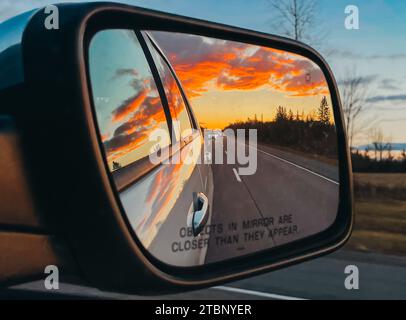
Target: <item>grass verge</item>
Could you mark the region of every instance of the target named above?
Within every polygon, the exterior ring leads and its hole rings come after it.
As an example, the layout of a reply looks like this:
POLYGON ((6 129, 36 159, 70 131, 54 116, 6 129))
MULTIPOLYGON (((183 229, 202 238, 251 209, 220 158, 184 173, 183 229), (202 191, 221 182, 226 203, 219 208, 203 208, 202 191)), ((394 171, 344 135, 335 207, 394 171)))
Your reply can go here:
POLYGON ((395 255, 406 255, 406 201, 365 199, 356 199, 355 204, 355 221, 353 234, 345 247, 349 249, 395 255))

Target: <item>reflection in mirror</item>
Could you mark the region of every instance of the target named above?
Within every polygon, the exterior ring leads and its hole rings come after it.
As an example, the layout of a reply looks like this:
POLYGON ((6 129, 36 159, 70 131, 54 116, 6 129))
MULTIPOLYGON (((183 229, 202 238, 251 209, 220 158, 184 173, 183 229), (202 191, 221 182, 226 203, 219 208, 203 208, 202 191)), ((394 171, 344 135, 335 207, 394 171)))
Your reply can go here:
POLYGON ((89 72, 94 106, 106 161, 126 216, 136 236, 151 255, 165 263, 177 266, 193 266, 211 263, 259 252, 309 237, 325 230, 334 223, 338 209, 339 193, 337 141, 333 112, 328 86, 321 69, 309 59, 299 55, 271 48, 186 34, 151 31, 143 32, 116 29, 99 31, 92 39, 89 49, 89 72))

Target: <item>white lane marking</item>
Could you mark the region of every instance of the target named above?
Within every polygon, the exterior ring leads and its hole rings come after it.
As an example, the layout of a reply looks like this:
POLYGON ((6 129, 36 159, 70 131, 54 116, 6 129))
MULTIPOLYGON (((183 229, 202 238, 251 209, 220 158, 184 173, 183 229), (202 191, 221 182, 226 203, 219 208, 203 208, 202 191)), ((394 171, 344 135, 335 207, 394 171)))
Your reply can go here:
POLYGON ((234 168, 233 167, 233 171, 235 175, 238 182, 241 182, 241 179, 236 169, 234 168))
POLYGON ((212 289, 220 290, 225 291, 236 293, 240 293, 249 295, 253 295, 255 296, 268 298, 282 300, 307 300, 307 299, 295 297, 276 294, 251 290, 237 288, 233 287, 222 286, 218 286, 216 287, 212 287, 212 289))
MULTIPOLYGON (((305 171, 321 178, 334 184, 339 185, 339 184, 337 181, 333 180, 315 172, 308 169, 292 162, 282 158, 269 153, 257 148, 256 149, 256 150, 263 153, 268 155, 281 161, 289 164, 305 171)), ((249 145, 247 145, 251 148, 255 149, 255 148, 249 145)))

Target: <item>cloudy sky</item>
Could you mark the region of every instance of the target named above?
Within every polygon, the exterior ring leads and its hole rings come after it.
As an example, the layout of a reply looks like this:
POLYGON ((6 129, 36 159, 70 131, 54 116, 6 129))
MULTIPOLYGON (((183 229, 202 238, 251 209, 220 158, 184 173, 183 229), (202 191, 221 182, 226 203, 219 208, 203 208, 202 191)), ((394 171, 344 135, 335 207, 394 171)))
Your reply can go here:
POLYGON ((282 106, 296 114, 306 116, 311 115, 325 97, 330 101, 329 90, 323 73, 319 67, 310 60, 298 55, 275 49, 193 35, 186 35, 178 33, 158 32, 149 32, 167 56, 179 77, 197 116, 203 126, 210 129, 223 129, 231 123, 257 117, 265 121, 272 121, 275 117, 278 106, 282 106))
MULTIPOLYGON (((323 42, 315 46, 325 57, 330 64, 339 82, 348 73, 355 69, 368 85, 368 100, 366 116, 377 120, 376 125, 382 128, 386 136, 391 138, 392 142, 406 142, 406 74, 406 21, 405 17, 406 7, 406 1, 386 0, 334 0, 320 0, 318 22, 325 34, 323 42), (345 13, 345 7, 350 4, 359 6, 360 30, 348 30, 344 27, 345 13)), ((122 2, 149 8, 228 24, 270 33, 278 33, 273 24, 275 17, 272 9, 267 0, 259 0, 254 3, 244 0, 223 1, 213 0, 123 0, 122 2)), ((24 11, 51 3, 60 2, 55 0, 1 0, 0 5, 0 22, 24 11)), ((367 142, 360 136, 360 143, 367 142)))

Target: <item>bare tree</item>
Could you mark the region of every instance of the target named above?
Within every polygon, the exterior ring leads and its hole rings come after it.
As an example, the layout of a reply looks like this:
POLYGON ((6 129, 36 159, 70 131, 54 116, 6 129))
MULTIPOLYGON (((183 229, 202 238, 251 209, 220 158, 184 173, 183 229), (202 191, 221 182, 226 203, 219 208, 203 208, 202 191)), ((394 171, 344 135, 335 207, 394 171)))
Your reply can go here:
POLYGON ((369 134, 371 139, 375 154, 375 159, 381 161, 382 161, 384 151, 388 151, 391 150, 392 146, 390 142, 390 138, 384 136, 382 129, 378 128, 374 128, 372 129, 371 129, 369 134))
POLYGON ((372 78, 363 77, 358 75, 356 70, 354 69, 347 72, 344 78, 339 81, 342 100, 345 123, 348 138, 349 146, 353 148, 354 139, 360 134, 368 130, 374 122, 369 119, 365 119, 366 103, 366 99, 368 95, 368 87, 372 80, 372 78))
MULTIPOLYGON (((369 153, 371 149, 370 150, 370 146, 366 146, 364 152, 364 156, 367 158, 369 158, 369 153)), ((358 153, 358 148, 357 151, 358 153)))
POLYGON ((269 0, 273 13, 274 20, 273 27, 283 35, 309 44, 315 45, 322 41, 322 39, 326 36, 325 29, 321 28, 321 23, 317 19, 319 11, 318 8, 318 0, 269 0))
POLYGON ((393 146, 391 142, 388 142, 387 145, 387 158, 389 161, 393 161, 394 159, 393 155, 392 154, 393 146))

